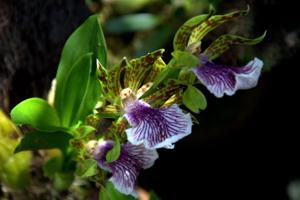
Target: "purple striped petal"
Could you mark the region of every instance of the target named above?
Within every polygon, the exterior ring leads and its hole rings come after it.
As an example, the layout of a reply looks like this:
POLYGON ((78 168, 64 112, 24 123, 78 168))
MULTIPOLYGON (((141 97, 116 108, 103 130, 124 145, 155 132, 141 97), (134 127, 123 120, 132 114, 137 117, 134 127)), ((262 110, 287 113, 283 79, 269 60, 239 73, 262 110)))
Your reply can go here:
POLYGON ((194 68, 193 71, 201 82, 206 86, 209 91, 217 97, 221 97, 225 94, 232 96, 238 89, 249 89, 255 87, 257 84, 259 76, 260 76, 263 63, 259 58, 255 58, 246 65, 242 67, 230 67, 216 64, 210 61, 203 55, 199 58, 201 58, 202 62, 201 66, 194 68))
POLYGON ((144 144, 146 148, 150 149, 163 147, 166 148, 173 148, 175 142, 191 133, 192 122, 190 114, 184 114, 180 108, 176 104, 160 109, 151 108, 150 105, 142 101, 136 101, 125 109, 125 116, 132 127, 126 130, 127 136, 128 141, 135 145, 144 144))
POLYGON ((121 152, 119 158, 115 161, 111 163, 106 163, 106 154, 109 150, 113 148, 114 142, 112 141, 104 141, 99 143, 94 153, 94 158, 98 161, 98 165, 102 168, 112 173, 110 180, 114 185, 117 190, 127 195, 130 194, 137 197, 135 190, 134 190, 136 183, 137 178, 141 169, 145 169, 150 168, 158 157, 156 150, 152 150, 146 149, 141 145, 138 146, 127 143, 123 144, 121 148, 121 152))

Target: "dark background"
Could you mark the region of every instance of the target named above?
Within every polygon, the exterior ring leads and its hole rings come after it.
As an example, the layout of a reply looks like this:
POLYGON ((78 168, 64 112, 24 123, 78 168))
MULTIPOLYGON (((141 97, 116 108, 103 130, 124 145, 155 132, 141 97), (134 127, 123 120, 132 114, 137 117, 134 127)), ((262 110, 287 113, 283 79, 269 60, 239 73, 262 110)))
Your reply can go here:
MULTIPOLYGON (((151 169, 143 171, 139 179, 140 185, 147 189, 153 189, 163 199, 284 199, 288 199, 286 191, 289 182, 300 178, 300 170, 299 157, 300 147, 298 137, 299 130, 298 103, 296 96, 298 92, 298 77, 299 37, 298 8, 293 1, 266 0, 258 1, 240 1, 245 5, 249 3, 254 14, 254 32, 260 33, 268 29, 268 34, 265 40, 256 48, 269 48, 272 53, 270 57, 275 63, 270 71, 264 73, 261 78, 257 87, 247 91, 239 91, 234 97, 215 98, 203 89, 208 99, 208 108, 199 115, 200 124, 193 127, 193 134, 177 143, 175 150, 159 150, 160 158, 151 169)), ((29 97, 36 96, 45 97, 50 85, 51 80, 55 75, 60 55, 64 42, 70 34, 90 13, 83 1, 61 0, 38 1, 14 0, 8 1, 0 0, 0 106, 8 112, 17 103, 29 97)), ((232 4, 233 9, 236 1, 226 1, 226 5, 232 4)))

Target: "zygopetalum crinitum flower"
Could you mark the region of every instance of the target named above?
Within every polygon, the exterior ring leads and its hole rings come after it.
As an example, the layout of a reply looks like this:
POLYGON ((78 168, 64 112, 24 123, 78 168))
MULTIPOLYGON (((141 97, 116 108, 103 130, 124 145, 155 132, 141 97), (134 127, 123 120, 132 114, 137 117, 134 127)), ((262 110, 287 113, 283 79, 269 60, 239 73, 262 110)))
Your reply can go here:
POLYGON ((258 43, 265 37, 265 33, 260 37, 253 39, 227 34, 219 37, 203 51, 201 51, 201 42, 205 35, 220 25, 244 15, 248 14, 248 9, 233 12, 223 15, 214 15, 213 10, 209 14, 199 15, 189 20, 180 27, 174 38, 174 48, 173 57, 166 65, 162 57, 163 49, 152 52, 142 57, 131 60, 124 58, 117 64, 109 68, 104 68, 98 60, 98 74, 101 85, 102 95, 93 117, 98 118, 110 118, 111 125, 107 130, 100 129, 97 141, 89 142, 92 146, 91 151, 100 168, 111 172, 111 181, 121 193, 136 195, 134 190, 137 177, 141 169, 150 168, 158 157, 156 148, 174 148, 174 143, 191 133, 192 127, 192 115, 181 109, 179 105, 184 104, 188 109, 195 113, 206 108, 206 101, 204 95, 194 85, 199 83, 204 85, 209 91, 217 97, 221 97, 225 94, 232 95, 239 89, 249 89, 256 86, 263 64, 261 60, 255 58, 243 67, 233 67, 216 64, 211 62, 234 45, 253 45, 258 43))

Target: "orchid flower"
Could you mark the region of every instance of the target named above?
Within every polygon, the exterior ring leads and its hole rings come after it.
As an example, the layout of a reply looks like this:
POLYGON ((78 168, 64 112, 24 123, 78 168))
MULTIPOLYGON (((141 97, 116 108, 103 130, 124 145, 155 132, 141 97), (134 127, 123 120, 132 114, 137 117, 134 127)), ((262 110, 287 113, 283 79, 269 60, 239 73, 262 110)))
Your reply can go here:
POLYGON ((224 93, 230 96, 234 94, 237 90, 242 89, 248 89, 252 88, 256 86, 262 69, 263 63, 259 58, 255 58, 249 62, 249 63, 242 67, 232 67, 216 64, 210 61, 204 54, 200 55, 201 64, 193 69, 192 70, 203 85, 205 85, 209 91, 217 97, 223 97, 224 93))
POLYGON ((166 66, 161 58, 163 50, 158 50, 147 55, 139 59, 135 59, 129 62, 127 60, 123 60, 120 65, 125 69, 125 75, 123 81, 120 75, 116 75, 116 73, 120 73, 122 67, 116 66, 107 71, 106 72, 98 61, 98 67, 102 73, 100 76, 100 80, 107 82, 103 85, 104 91, 107 91, 107 96, 110 96, 111 102, 119 107, 120 112, 125 113, 120 117, 125 117, 131 127, 125 130, 129 142, 134 145, 138 145, 142 144, 147 148, 151 149, 158 148, 173 148, 175 142, 191 133, 192 121, 191 116, 183 112, 175 102, 172 102, 167 105, 159 105, 157 108, 152 106, 158 101, 166 101, 176 94, 177 90, 182 88, 175 86, 158 91, 152 97, 145 99, 139 99, 151 86, 153 80, 159 72, 158 70, 166 66), (109 80, 109 76, 118 78, 109 80), (108 87, 114 83, 115 88, 108 87), (121 85, 123 85, 127 88, 122 88, 121 85), (124 84, 120 83, 124 81, 124 84))
POLYGON ((168 148, 172 148, 174 147, 173 143, 186 136, 191 133, 192 122, 191 118, 189 114, 184 114, 177 104, 175 104, 159 109, 155 108, 151 108, 151 106, 145 102, 136 98, 131 89, 127 88, 129 89, 125 89, 121 92, 121 96, 125 112, 125 116, 132 128, 127 129, 126 132, 128 141, 135 145, 144 144, 146 148, 159 148, 163 147, 168 148))
POLYGON ((110 180, 114 185, 118 191, 127 195, 131 195, 137 197, 135 190, 136 183, 137 177, 139 174, 140 170, 150 168, 158 157, 156 150, 150 150, 143 147, 143 145, 133 145, 127 142, 127 143, 122 144, 119 158, 111 163, 107 162, 106 157, 107 152, 113 148, 114 142, 110 140, 102 141, 97 144, 94 151, 94 158, 97 162, 99 167, 103 169, 112 173, 110 180))

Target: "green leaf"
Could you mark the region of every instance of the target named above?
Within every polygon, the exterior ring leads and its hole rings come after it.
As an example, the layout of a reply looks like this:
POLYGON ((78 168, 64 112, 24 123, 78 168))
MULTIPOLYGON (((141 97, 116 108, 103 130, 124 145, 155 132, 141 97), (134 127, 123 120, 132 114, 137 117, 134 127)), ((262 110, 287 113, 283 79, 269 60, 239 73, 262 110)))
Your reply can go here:
POLYGON ((176 65, 175 63, 176 68, 177 67, 181 67, 182 68, 184 67, 189 68, 198 66, 200 62, 200 59, 189 52, 185 51, 175 51, 173 52, 172 53, 173 58, 174 57, 176 65))
POLYGON ((11 112, 11 117, 13 122, 18 125, 24 124, 29 125, 39 130, 48 131, 55 130, 59 129, 60 123, 60 121, 57 114, 55 109, 51 106, 48 103, 48 102, 42 99, 38 98, 32 98, 25 100, 15 106, 11 112))
POLYGON ((63 163, 63 158, 60 154, 60 156, 57 156, 52 158, 46 162, 43 166, 43 171, 45 176, 51 179, 54 179, 55 174, 60 171, 61 171, 63 163))
MULTIPOLYGON (((90 52, 92 52, 95 58, 94 57, 93 62, 97 57, 101 63, 105 66, 107 61, 106 54, 106 46, 105 41, 99 21, 98 16, 100 15, 92 15, 79 27, 76 29, 68 39, 65 44, 60 61, 58 69, 56 76, 57 88, 55 95, 55 107, 60 117, 64 111, 64 107, 65 105, 63 101, 64 99, 65 91, 61 89, 65 84, 66 79, 74 65, 78 60, 81 56, 85 55, 90 52)), ((82 66, 85 67, 90 67, 88 66, 82 66)))
POLYGON ((121 147, 119 139, 116 137, 115 136, 114 144, 113 148, 109 151, 108 152, 106 155, 106 161, 109 163, 113 162, 119 158, 121 150, 121 147))
POLYGON ((205 56, 206 54, 210 60, 212 60, 218 57, 233 46, 236 45, 253 45, 257 44, 263 40, 266 35, 266 32, 264 32, 261 36, 253 39, 250 39, 239 36, 229 34, 223 35, 221 36, 212 43, 204 52, 205 56))
POLYGON ((100 84, 97 78, 95 67, 96 63, 91 53, 89 53, 78 59, 78 60, 66 76, 64 82, 61 87, 57 87, 57 92, 62 93, 59 100, 62 107, 63 108, 59 114, 61 118, 63 126, 70 127, 78 123, 79 120, 84 120, 86 116, 92 112, 99 98, 100 94, 100 84))
POLYGON ((161 18, 158 16, 152 14, 146 13, 140 13, 138 14, 131 14, 119 17, 119 18, 112 19, 107 22, 106 27, 106 31, 109 33, 113 33, 118 34, 131 32, 142 31, 152 29, 161 23, 161 18))
POLYGON ((206 108, 207 104, 206 99, 202 92, 195 87, 190 85, 189 85, 187 89, 185 91, 182 98, 184 105, 192 111, 196 113, 198 113, 200 112, 199 109, 203 110, 206 108))
POLYGON ((69 134, 64 132, 57 131, 59 132, 44 132, 36 131, 34 132, 26 133, 24 137, 21 141, 19 145, 16 147, 15 152, 16 153, 23 151, 30 150, 50 149, 55 148, 61 149, 64 153, 69 145, 69 140, 73 137, 69 134))
POLYGON ((96 175, 98 171, 97 170, 97 164, 96 160, 92 159, 86 159, 88 160, 84 160, 78 163, 76 171, 76 174, 81 177, 88 177, 96 175))
POLYGON ((249 11, 249 7, 245 10, 240 10, 236 11, 223 15, 215 15, 210 17, 200 24, 195 28, 193 30, 190 35, 188 42, 188 46, 196 42, 198 42, 202 40, 207 33, 213 30, 224 23, 239 17, 247 15, 249 11))
POLYGON ((177 31, 173 40, 173 46, 174 50, 179 50, 183 51, 186 49, 188 42, 188 40, 193 29, 195 28, 210 16, 209 14, 205 14, 203 15, 199 15, 192 18, 185 22, 177 31))
POLYGON ((107 181, 107 182, 104 189, 104 187, 101 187, 99 194, 99 200, 136 200, 133 196, 129 195, 125 195, 116 190, 113 184, 109 181, 107 181))

